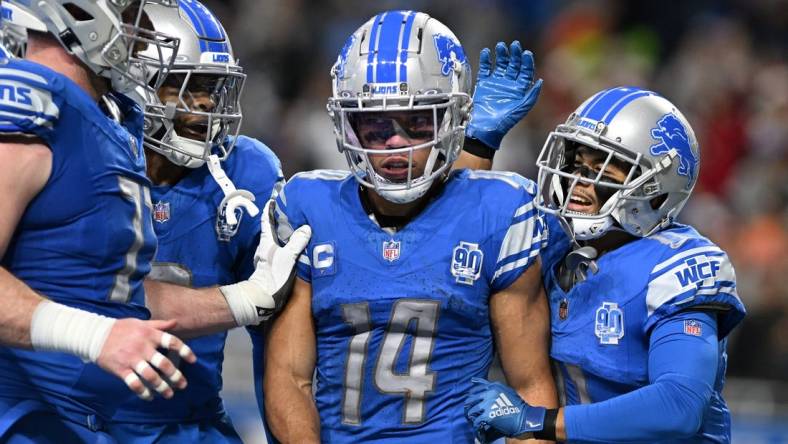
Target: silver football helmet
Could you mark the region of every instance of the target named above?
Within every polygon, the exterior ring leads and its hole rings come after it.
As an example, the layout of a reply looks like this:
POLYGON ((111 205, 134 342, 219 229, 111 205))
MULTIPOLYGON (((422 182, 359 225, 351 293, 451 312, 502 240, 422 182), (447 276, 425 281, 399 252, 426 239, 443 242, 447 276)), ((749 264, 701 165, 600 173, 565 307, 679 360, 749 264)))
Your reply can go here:
POLYGON ((149 29, 148 18, 143 12, 144 6, 154 3, 177 7, 177 0, 6 0, 7 4, 17 11, 16 15, 6 19, 13 24, 17 24, 29 30, 51 34, 70 53, 77 57, 96 74, 111 80, 112 89, 122 93, 128 93, 139 87, 155 91, 159 85, 148 85, 146 73, 149 66, 155 66, 162 70, 168 69, 162 52, 177 52, 178 41, 164 34, 154 32, 149 29), (138 53, 144 48, 155 49, 149 52, 155 57, 138 57, 138 53))
POLYGON ((700 158, 698 143, 690 125, 681 112, 669 101, 653 92, 631 87, 619 87, 601 91, 587 100, 550 134, 537 160, 539 170, 538 183, 541 194, 537 207, 543 211, 557 215, 567 221, 576 239, 584 240, 598 238, 614 227, 639 237, 647 236, 669 226, 676 218, 692 192, 698 177, 700 158), (594 215, 569 209, 575 188, 579 184, 593 185, 596 193, 600 198, 601 209, 594 215), (598 171, 575 167, 575 155, 581 146, 603 153, 601 166, 598 171), (610 163, 624 166, 626 177, 622 183, 609 180, 602 174, 610 163))
MULTIPOLYGON (((150 79, 161 78, 163 86, 156 95, 145 96, 145 146, 164 155, 173 163, 191 168, 203 166, 210 155, 215 154, 223 161, 232 149, 239 131, 242 118, 240 99, 246 76, 235 58, 227 33, 212 12, 196 0, 181 0, 178 8, 170 8, 162 5, 152 4, 146 6, 145 11, 150 18, 154 31, 177 37, 181 43, 171 68, 164 72, 149 72, 150 79)), ((149 47, 142 55, 153 57, 155 49, 149 47)))
POLYGON ((329 98, 327 108, 333 121, 338 148, 345 156, 351 170, 360 184, 373 189, 384 198, 395 203, 411 202, 425 194, 437 178, 442 178, 460 154, 464 140, 464 131, 471 111, 471 69, 460 43, 450 29, 425 13, 410 11, 386 11, 373 17, 352 34, 345 43, 331 71, 333 82, 333 96, 329 98), (389 175, 381 174, 373 165, 373 157, 398 156, 397 174, 389 175), (418 140, 418 143, 392 146, 384 141, 396 135, 402 140, 418 140), (421 150, 430 150, 423 165, 414 164, 414 155, 421 150), (361 122, 370 122, 369 130, 360 131, 361 122), (424 173, 414 176, 415 168, 422 169, 424 173), (379 143, 373 148, 370 139, 379 143))

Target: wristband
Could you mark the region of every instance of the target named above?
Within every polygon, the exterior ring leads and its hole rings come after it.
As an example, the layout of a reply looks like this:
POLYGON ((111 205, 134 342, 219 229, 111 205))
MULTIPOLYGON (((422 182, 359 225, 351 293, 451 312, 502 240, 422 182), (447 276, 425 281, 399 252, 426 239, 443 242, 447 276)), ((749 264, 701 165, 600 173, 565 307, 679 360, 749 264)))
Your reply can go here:
POLYGON ((30 327, 30 336, 33 349, 37 351, 51 351, 64 352, 76 355, 86 362, 96 362, 110 331, 116 320, 115 319, 45 300, 38 304, 33 314, 30 327))
POLYGON ((496 149, 490 147, 485 144, 481 141, 472 137, 466 136, 464 141, 463 150, 468 153, 479 157, 492 160, 496 152, 496 149))
POLYGON ((547 409, 545 413, 544 421, 542 430, 536 432, 535 431, 533 435, 535 439, 552 441, 556 441, 556 423, 559 409, 547 409))

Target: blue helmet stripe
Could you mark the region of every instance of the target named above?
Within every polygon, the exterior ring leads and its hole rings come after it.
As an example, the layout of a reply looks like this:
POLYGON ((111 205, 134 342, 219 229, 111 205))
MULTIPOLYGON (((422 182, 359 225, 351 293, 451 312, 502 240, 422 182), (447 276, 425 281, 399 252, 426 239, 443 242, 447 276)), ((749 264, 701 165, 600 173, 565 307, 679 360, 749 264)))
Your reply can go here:
POLYGON ((396 77, 397 73, 397 62, 399 54, 398 49, 399 49, 400 33, 402 32, 404 15, 402 11, 391 11, 384 19, 380 31, 380 36, 378 45, 375 82, 378 83, 392 83, 397 81, 396 77))
POLYGON ((409 47, 410 36, 413 24, 415 20, 416 14, 414 11, 406 11, 407 17, 404 29, 400 38, 399 69, 399 82, 407 82, 407 55, 409 47))
POLYGON ((602 121, 606 124, 610 124, 612 120, 624 107, 638 98, 646 96, 655 95, 655 93, 650 91, 636 89, 635 91, 625 96, 621 99, 602 117, 602 121))
POLYGON ((601 121, 607 112, 618 103, 621 99, 639 89, 624 87, 620 87, 611 89, 604 93, 593 105, 588 107, 581 116, 594 121, 601 121))
POLYGON ((229 52, 229 48, 226 42, 226 35, 222 26, 213 14, 204 5, 192 0, 180 0, 179 3, 182 9, 187 15, 198 33, 201 52, 229 52))
POLYGON ((589 102, 580 112, 580 117, 584 117, 587 111, 591 108, 606 94, 611 90, 605 90, 596 94, 589 102))
POLYGON ((374 60, 377 49, 377 42, 379 23, 386 14, 385 12, 374 17, 372 28, 370 34, 368 47, 367 74, 367 83, 373 83, 374 81, 373 75, 374 71, 374 60))

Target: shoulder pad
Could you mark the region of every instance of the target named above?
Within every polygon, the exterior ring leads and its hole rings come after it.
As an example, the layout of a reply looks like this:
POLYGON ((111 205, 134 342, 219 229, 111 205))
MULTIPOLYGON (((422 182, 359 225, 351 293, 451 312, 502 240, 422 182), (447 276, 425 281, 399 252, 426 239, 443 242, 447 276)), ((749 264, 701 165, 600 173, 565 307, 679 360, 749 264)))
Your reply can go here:
POLYGON ((58 119, 60 111, 58 104, 59 98, 54 97, 46 78, 30 71, 10 66, 0 67, 0 132, 11 133, 33 133, 38 134, 52 128, 54 123, 58 119))

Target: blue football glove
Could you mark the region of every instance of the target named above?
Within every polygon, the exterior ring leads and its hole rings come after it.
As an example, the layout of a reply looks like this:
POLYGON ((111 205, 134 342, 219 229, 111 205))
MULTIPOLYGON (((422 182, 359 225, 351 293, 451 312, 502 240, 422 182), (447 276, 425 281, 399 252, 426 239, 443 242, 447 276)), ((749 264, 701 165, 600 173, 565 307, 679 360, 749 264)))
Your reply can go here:
POLYGON ((515 437, 526 438, 531 437, 531 433, 543 430, 546 409, 541 407, 534 407, 529 405, 520 398, 514 389, 498 382, 492 382, 479 378, 472 378, 473 385, 464 404, 466 417, 472 425, 476 438, 482 443, 487 443, 503 437, 515 437))
POLYGON ((535 104, 539 95, 543 81, 540 79, 534 82, 534 58, 530 51, 523 51, 519 42, 514 40, 509 50, 504 42, 498 42, 495 49, 496 53, 496 68, 492 71, 491 52, 487 47, 481 51, 478 75, 473 98, 473 109, 471 119, 466 130, 467 136, 478 140, 493 149, 498 149, 503 138, 513 126, 525 117, 535 104))

